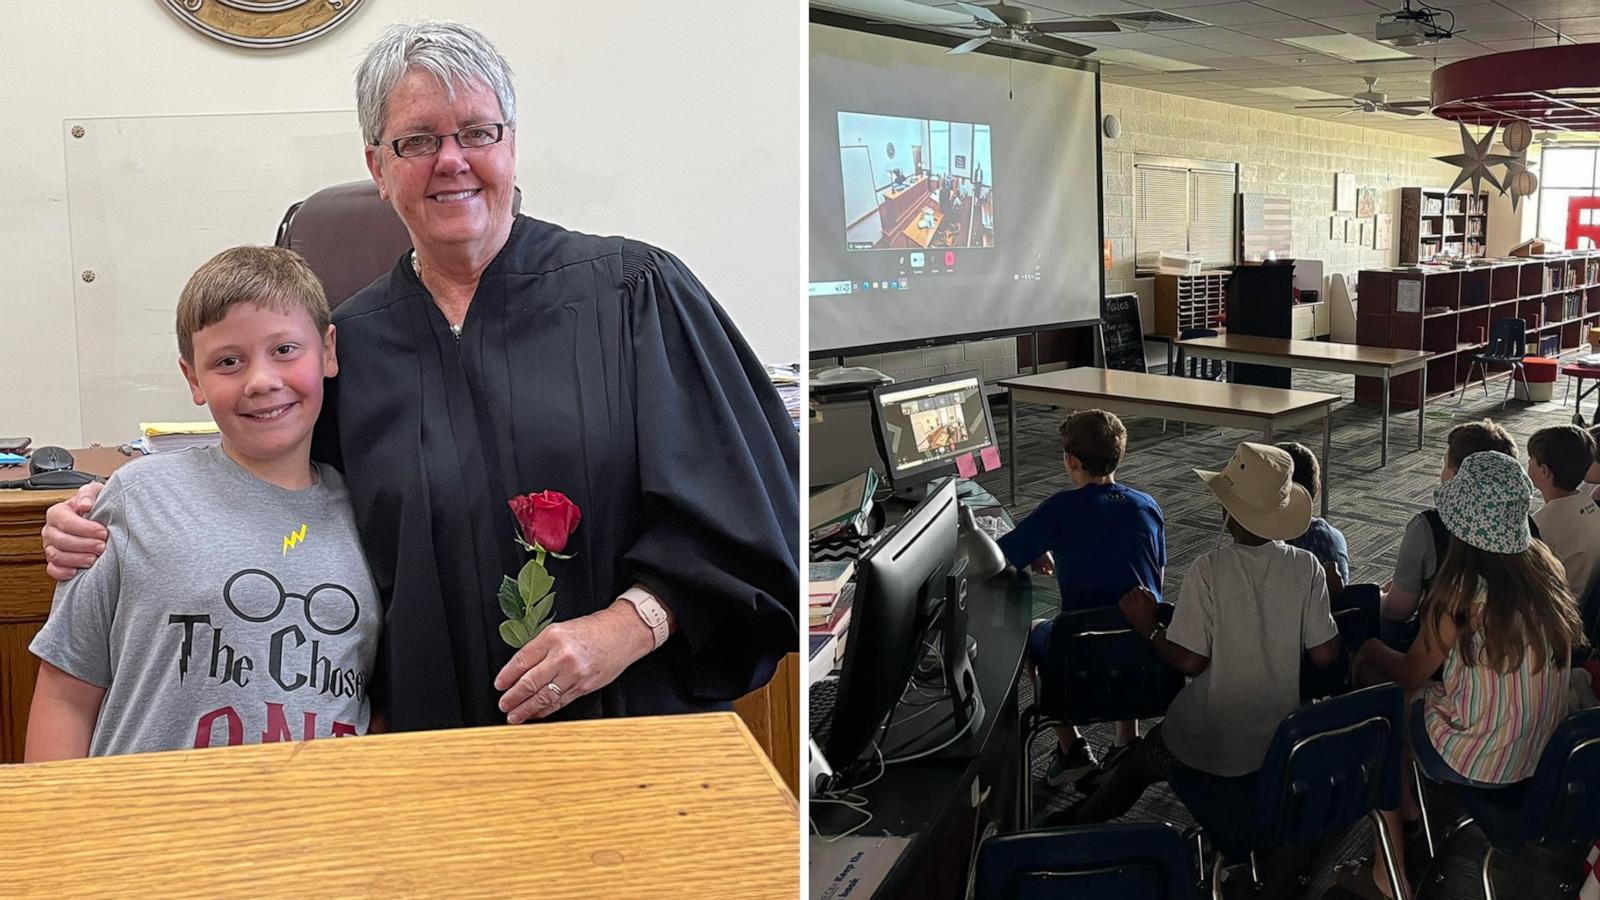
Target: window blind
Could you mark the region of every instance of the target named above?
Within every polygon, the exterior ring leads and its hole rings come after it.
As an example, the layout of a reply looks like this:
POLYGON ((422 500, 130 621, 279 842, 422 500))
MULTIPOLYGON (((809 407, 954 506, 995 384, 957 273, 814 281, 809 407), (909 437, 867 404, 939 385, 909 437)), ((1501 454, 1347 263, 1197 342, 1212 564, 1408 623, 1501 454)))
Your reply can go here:
POLYGON ((1188 207, 1188 170, 1148 165, 1135 165, 1135 264, 1137 269, 1154 268, 1158 263, 1162 251, 1186 251, 1188 247, 1189 214, 1188 207))
POLYGON ((1200 255, 1206 269, 1235 263, 1236 206, 1234 199, 1234 178, 1231 174, 1201 171, 1190 172, 1192 192, 1191 214, 1189 226, 1189 252, 1200 255))

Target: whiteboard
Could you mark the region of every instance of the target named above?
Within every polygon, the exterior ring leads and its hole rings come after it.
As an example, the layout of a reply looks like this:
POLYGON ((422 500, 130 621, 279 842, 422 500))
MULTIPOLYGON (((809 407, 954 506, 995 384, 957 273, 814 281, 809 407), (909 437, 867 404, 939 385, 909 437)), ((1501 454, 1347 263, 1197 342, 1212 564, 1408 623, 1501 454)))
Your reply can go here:
POLYGON ((115 444, 134 438, 140 421, 208 420, 208 411, 194 405, 177 364, 175 313, 178 296, 190 273, 222 249, 241 244, 270 245, 286 209, 324 186, 367 178, 354 110, 327 112, 107 118, 76 118, 63 125, 78 353, 81 427, 84 442, 115 444))
POLYGON ((876 210, 878 203, 869 150, 864 146, 848 146, 840 148, 842 175, 845 188, 845 225, 849 226, 876 210))

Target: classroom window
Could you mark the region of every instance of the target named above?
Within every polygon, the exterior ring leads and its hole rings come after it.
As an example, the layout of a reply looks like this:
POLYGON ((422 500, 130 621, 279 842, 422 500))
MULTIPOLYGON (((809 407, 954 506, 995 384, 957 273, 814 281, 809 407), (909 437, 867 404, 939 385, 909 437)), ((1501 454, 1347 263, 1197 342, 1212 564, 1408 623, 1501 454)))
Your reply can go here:
POLYGON ((1138 274, 1152 274, 1163 251, 1178 251, 1199 254, 1207 268, 1234 264, 1237 228, 1236 214, 1237 164, 1207 161, 1154 158, 1135 159, 1133 208, 1134 218, 1135 267, 1138 274))
POLYGON ((1592 147, 1574 148, 1546 147, 1541 154, 1539 172, 1540 183, 1537 193, 1537 224, 1535 235, 1555 242, 1557 246, 1565 246, 1569 197, 1594 196, 1597 192, 1597 149, 1592 147))

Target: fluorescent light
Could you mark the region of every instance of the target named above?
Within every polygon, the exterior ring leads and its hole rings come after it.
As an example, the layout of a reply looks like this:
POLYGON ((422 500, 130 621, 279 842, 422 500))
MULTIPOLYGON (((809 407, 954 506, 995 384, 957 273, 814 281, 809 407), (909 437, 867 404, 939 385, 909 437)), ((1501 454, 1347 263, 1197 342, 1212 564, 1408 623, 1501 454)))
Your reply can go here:
POLYGON ((1348 98, 1342 95, 1300 86, 1276 86, 1272 87, 1252 87, 1245 90, 1272 95, 1298 101, 1325 100, 1343 100, 1348 98))
POLYGON ((1186 72, 1215 70, 1215 68, 1198 63, 1171 59, 1135 50, 1116 48, 1098 48, 1091 54, 1091 58, 1159 72, 1186 72))
POLYGON ((1337 34, 1339 35, 1281 38, 1282 42, 1351 62, 1367 62, 1417 58, 1410 54, 1351 34, 1337 34))

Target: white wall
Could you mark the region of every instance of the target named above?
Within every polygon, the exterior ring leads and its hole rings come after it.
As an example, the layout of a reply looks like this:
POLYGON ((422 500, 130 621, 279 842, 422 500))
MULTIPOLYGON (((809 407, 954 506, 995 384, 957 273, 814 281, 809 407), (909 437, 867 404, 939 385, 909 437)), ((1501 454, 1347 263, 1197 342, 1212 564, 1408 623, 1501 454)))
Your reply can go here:
MULTIPOLYGON (((683 258, 731 314, 759 356, 769 361, 799 359, 800 197, 801 8, 784 3, 758 16, 741 0, 697 0, 689 16, 684 5, 624 0, 505 2, 482 0, 369 0, 339 29, 309 44, 278 51, 248 51, 219 43, 192 30, 153 0, 104 0, 63 5, 16 4, 0 34, 6 86, 0 93, 0 121, 7 123, 6 153, 0 157, 0 266, 7 278, 0 300, 0 359, 5 359, 8 383, 0 395, 0 433, 31 435, 37 444, 82 444, 79 373, 98 361, 79 358, 73 293, 79 266, 72 257, 63 126, 74 118, 291 112, 353 109, 353 73, 367 45, 387 23, 433 16, 469 22, 493 39, 516 71, 519 100, 518 180, 528 213, 578 230, 623 234, 663 246, 683 258)), ((272 233, 219 235, 216 249, 242 242, 270 243, 272 233)), ((181 281, 202 259, 165 260, 181 281)), ((361 138, 352 132, 348 153, 358 161, 361 138)), ((248 160, 240 160, 240 179, 252 177, 248 160)))

